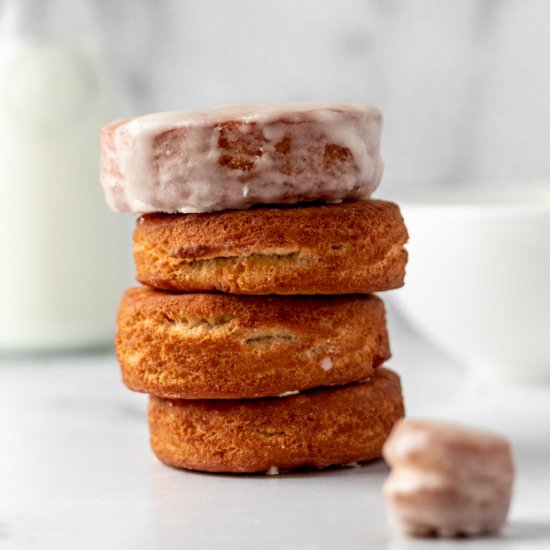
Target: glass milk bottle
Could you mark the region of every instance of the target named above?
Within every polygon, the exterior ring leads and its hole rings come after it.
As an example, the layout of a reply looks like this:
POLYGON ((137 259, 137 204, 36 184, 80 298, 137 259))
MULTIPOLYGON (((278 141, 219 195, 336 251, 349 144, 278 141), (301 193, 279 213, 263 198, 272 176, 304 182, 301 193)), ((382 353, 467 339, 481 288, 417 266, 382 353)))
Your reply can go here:
POLYGON ((99 54, 89 4, 79 0, 14 0, 3 4, 4 10, 0 14, 0 226, 1 243, 0 286, 0 353, 74 350, 108 345, 113 337, 115 312, 121 291, 127 281, 127 260, 124 256, 124 225, 106 208, 98 180, 98 135, 100 126, 111 118, 109 91, 99 54))

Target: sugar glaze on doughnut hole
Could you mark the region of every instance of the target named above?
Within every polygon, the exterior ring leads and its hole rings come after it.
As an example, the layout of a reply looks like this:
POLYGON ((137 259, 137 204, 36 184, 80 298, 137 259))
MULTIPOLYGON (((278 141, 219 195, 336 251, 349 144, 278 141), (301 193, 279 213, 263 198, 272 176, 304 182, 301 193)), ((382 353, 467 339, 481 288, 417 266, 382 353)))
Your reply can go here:
POLYGON ((495 533, 499 531, 505 522, 510 503, 514 476, 514 464, 510 445, 505 439, 492 433, 448 423, 405 419, 398 422, 384 446, 383 455, 392 470, 383 487, 390 524, 398 530, 413 536, 471 536, 495 533))

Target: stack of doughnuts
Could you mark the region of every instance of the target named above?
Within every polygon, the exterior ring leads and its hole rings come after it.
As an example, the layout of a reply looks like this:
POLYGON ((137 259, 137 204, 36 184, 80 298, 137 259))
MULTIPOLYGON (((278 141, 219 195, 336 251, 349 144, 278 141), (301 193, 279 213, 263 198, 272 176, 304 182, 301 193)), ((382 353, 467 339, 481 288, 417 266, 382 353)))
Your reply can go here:
POLYGON ((381 116, 377 109, 362 105, 286 104, 242 106, 208 110, 161 113, 115 122, 103 128, 101 136, 101 178, 108 204, 115 210, 139 214, 134 234, 134 256, 139 286, 126 291, 120 304, 116 348, 124 382, 132 390, 150 393, 149 420, 153 452, 167 465, 203 471, 244 473, 284 471, 354 463, 381 457, 382 447, 394 424, 404 414, 399 376, 381 366, 390 356, 383 301, 373 293, 400 287, 404 280, 407 232, 396 204, 369 198, 381 179, 383 167, 379 152, 381 116))

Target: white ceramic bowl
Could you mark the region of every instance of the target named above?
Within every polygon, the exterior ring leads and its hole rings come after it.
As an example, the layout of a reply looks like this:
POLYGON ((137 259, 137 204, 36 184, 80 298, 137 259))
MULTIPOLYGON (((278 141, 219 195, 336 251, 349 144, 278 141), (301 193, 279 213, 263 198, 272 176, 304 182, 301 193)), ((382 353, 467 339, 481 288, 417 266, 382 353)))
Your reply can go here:
POLYGON ((491 192, 481 195, 475 193, 426 201, 401 201, 401 207, 410 235, 409 251, 410 255, 405 287, 393 294, 395 301, 409 320, 437 344, 463 362, 478 377, 505 380, 521 379, 525 380, 550 379, 550 184, 525 191, 517 184, 518 192, 491 192))

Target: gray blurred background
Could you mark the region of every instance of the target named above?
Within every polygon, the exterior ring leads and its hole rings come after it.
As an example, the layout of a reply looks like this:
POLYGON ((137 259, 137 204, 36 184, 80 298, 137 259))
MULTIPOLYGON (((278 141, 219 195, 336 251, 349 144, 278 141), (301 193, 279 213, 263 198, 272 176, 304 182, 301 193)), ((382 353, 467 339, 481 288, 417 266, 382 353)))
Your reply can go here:
POLYGON ((152 111, 213 106, 226 103, 270 100, 324 100, 363 101, 380 107, 386 117, 382 145, 387 169, 379 195, 396 195, 421 187, 455 185, 460 182, 547 179, 550 175, 550 2, 543 0, 284 0, 269 2, 261 0, 116 0, 111 2, 96 0, 104 45, 120 94, 119 112, 125 115, 152 111))

